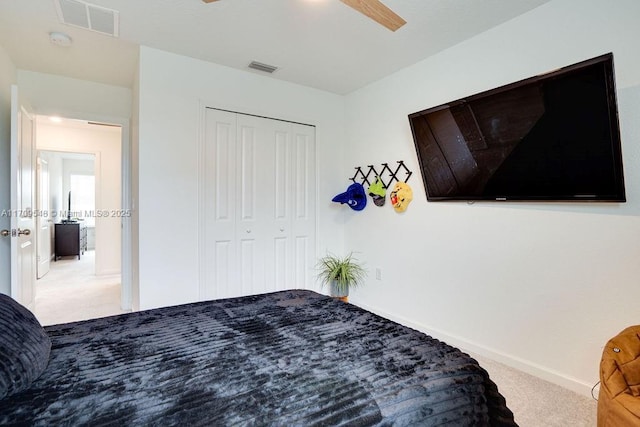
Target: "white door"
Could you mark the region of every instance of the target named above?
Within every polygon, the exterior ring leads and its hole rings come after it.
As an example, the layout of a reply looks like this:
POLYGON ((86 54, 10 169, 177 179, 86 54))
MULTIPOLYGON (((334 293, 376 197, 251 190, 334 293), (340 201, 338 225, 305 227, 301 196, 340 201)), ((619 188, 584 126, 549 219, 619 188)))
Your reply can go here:
POLYGON ((204 276, 203 298, 207 299, 239 296, 295 288, 311 287, 315 252, 315 127, 207 108, 202 181, 203 189, 202 218, 205 238, 201 258, 204 276))
MULTIPOLYGON (((290 269, 293 275, 290 282, 286 282, 286 288, 292 288, 311 289, 315 288, 316 268, 317 259, 316 254, 316 186, 316 160, 315 127, 296 124, 292 124, 293 133, 292 146, 291 190, 292 200, 291 215, 289 223, 292 248, 293 252, 290 261, 292 265, 290 269)), ((278 284, 283 282, 278 280, 278 284)))
POLYGON ((265 244, 261 254, 264 259, 265 269, 264 274, 265 280, 264 289, 255 289, 253 293, 260 291, 268 292, 297 288, 311 288, 314 282, 316 210, 315 127, 282 121, 262 119, 265 132, 262 144, 270 154, 259 157, 267 161, 263 164, 262 182, 266 183, 259 196, 262 200, 260 212, 262 216, 259 222, 265 229, 265 244))
POLYGON ((34 118, 28 103, 18 95, 18 87, 13 85, 11 91, 11 206, 12 213, 11 222, 11 295, 15 300, 32 309, 34 304, 35 290, 35 273, 36 263, 34 207, 34 186, 35 182, 34 159, 34 118))
POLYGON ((50 206, 50 190, 49 169, 47 161, 38 157, 37 160, 37 172, 36 176, 37 184, 37 210, 36 221, 38 233, 36 238, 37 246, 37 278, 40 279, 49 272, 51 255, 51 223, 52 225, 50 206))
POLYGON ((201 263, 204 267, 201 287, 203 291, 202 299, 208 299, 230 297, 240 295, 236 288, 238 264, 236 254, 238 245, 235 238, 236 230, 236 172, 237 168, 236 153, 236 115, 228 112, 207 109, 202 173, 200 177, 202 192, 200 196, 203 200, 200 227, 204 229, 201 251, 201 263))
POLYGON ((235 201, 237 208, 235 241, 239 244, 237 256, 239 272, 237 283, 240 295, 246 295, 266 292, 266 267, 268 247, 271 230, 271 220, 273 216, 275 194, 273 194, 274 176, 278 171, 274 161, 274 150, 271 136, 275 129, 274 124, 267 120, 253 116, 237 115, 237 174, 238 178, 235 201))

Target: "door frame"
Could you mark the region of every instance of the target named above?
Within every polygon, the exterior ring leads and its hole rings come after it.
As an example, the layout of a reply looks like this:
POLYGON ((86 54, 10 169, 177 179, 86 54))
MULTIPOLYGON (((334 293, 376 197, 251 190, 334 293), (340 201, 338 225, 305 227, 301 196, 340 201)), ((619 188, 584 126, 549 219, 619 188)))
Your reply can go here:
MULTIPOLYGON (((65 118, 118 125, 121 127, 121 211, 126 212, 133 212, 132 191, 131 192, 132 180, 131 147, 130 134, 130 119, 78 112, 69 112, 62 110, 55 111, 39 110, 36 114, 47 116, 57 116, 65 118)), ((121 221, 121 294, 120 298, 122 310, 132 310, 133 292, 133 274, 132 239, 132 216, 122 216, 121 221)), ((36 136, 36 148, 37 146, 37 134, 36 136)))

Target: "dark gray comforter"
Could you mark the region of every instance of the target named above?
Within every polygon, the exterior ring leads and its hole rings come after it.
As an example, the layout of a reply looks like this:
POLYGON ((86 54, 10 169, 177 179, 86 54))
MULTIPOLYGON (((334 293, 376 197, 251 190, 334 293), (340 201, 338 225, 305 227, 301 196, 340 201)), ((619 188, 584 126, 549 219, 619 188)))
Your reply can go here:
POLYGON ((45 328, 52 341, 50 361, 44 373, 29 389, 0 402, 0 424, 51 425, 205 425, 216 426, 239 425, 299 426, 322 425, 422 425, 515 425, 512 414, 486 372, 469 356, 424 334, 385 319, 352 305, 343 303, 310 291, 284 291, 276 293, 183 305, 45 328))

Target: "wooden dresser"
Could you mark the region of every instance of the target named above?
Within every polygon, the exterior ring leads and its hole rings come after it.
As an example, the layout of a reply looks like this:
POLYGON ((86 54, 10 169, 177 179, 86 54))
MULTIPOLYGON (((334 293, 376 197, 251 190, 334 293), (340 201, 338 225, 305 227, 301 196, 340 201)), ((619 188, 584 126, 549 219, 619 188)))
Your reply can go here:
POLYGON ((77 256, 79 260, 82 253, 83 256, 87 248, 87 228, 85 224, 81 222, 69 222, 65 223, 55 223, 55 258, 56 262, 60 257, 67 256, 77 256))

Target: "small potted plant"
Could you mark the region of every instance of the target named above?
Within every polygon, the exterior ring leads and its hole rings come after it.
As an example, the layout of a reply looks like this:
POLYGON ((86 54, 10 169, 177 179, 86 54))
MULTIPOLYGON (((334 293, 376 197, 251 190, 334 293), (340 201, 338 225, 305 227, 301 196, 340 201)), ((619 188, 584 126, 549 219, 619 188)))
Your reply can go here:
POLYGON ((349 294, 349 288, 361 285, 366 275, 366 271, 358 261, 353 256, 353 252, 344 257, 340 257, 330 254, 320 259, 318 276, 322 286, 329 285, 331 296, 346 302, 349 294))

